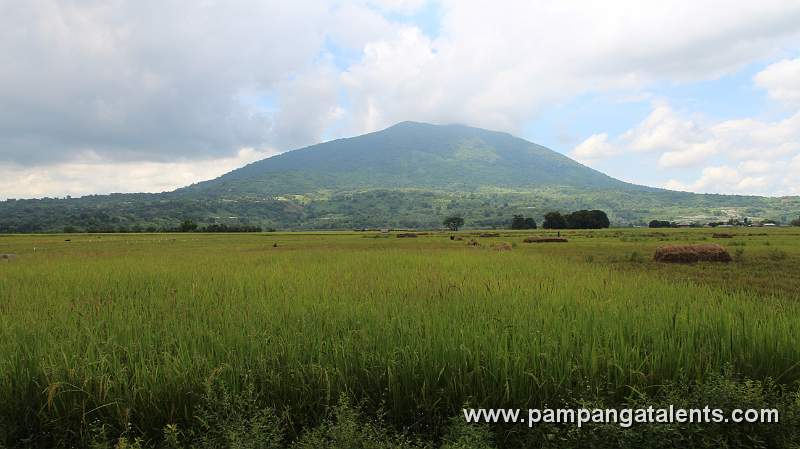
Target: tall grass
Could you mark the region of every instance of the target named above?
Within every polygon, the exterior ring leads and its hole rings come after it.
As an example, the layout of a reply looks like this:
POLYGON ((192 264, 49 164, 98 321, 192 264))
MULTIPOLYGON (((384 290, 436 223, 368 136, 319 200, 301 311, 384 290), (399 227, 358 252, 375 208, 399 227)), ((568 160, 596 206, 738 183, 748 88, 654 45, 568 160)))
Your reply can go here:
POLYGON ((83 432, 96 419, 120 434, 130 426, 142 432, 157 432, 169 423, 190 423, 199 397, 210 380, 219 380, 236 392, 246 376, 258 388, 260 400, 297 429, 316 423, 344 394, 386 413, 388 422, 420 430, 441 428, 466 402, 476 407, 527 407, 555 405, 582 391, 614 402, 634 389, 646 391, 671 381, 702 381, 729 366, 744 377, 790 383, 800 379, 800 306, 796 302, 674 281, 551 257, 527 248, 501 253, 448 244, 444 239, 363 239, 351 236, 287 237, 195 237, 175 241, 140 236, 100 242, 87 238, 33 253, 21 245, 19 262, 0 267, 0 421, 18 437, 23 433, 83 432))

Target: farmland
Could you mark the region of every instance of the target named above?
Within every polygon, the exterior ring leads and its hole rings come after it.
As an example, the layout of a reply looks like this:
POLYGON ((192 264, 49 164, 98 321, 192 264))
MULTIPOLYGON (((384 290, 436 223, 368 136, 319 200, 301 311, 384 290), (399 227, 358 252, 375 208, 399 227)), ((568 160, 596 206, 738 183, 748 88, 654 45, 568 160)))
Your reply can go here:
MULTIPOLYGON (((410 239, 368 232, 338 233, 270 233, 247 235, 167 234, 108 234, 0 236, 0 252, 17 256, 0 267, 0 445, 41 447, 114 444, 141 439, 141 445, 188 447, 198 434, 212 435, 208 410, 235 410, 246 418, 229 425, 245 435, 264 424, 274 431, 273 447, 314 447, 314 437, 331 443, 344 433, 331 428, 352 419, 379 444, 348 447, 519 447, 520 441, 535 447, 588 441, 612 445, 635 438, 616 429, 578 434, 564 427, 530 430, 498 426, 465 430, 453 421, 463 407, 542 407, 585 403, 607 406, 684 402, 702 408, 702 399, 730 406, 762 405, 782 408, 782 424, 700 428, 729 444, 747 436, 750 447, 798 443, 800 355, 800 231, 796 228, 731 230, 734 238, 716 239, 705 229, 562 231, 567 243, 522 243, 526 236, 554 236, 548 231, 501 232, 498 237, 480 237, 469 231, 458 233, 465 240, 450 240, 450 233, 426 233, 410 239), (665 243, 722 243, 735 258, 730 264, 664 264, 651 261, 654 248, 665 243), (491 244, 509 242, 512 251, 492 251, 491 244), (270 409, 269 418, 253 411, 270 409)), ((673 444, 678 435, 688 444, 707 441, 690 426, 652 437, 673 444)))

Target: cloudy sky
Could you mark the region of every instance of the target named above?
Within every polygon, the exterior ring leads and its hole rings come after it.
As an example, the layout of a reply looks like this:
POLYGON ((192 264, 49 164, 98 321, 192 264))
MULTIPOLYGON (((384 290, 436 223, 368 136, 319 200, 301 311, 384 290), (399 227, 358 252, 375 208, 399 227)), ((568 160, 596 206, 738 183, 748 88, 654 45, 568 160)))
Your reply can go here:
POLYGON ((506 131, 547 146, 618 178, 638 183, 690 191, 785 195, 800 195, 800 2, 796 0, 547 1, 527 0, 331 0, 0 0, 0 199, 115 192, 162 191, 219 175, 248 162, 320 141, 377 130, 403 120, 465 124, 506 131))

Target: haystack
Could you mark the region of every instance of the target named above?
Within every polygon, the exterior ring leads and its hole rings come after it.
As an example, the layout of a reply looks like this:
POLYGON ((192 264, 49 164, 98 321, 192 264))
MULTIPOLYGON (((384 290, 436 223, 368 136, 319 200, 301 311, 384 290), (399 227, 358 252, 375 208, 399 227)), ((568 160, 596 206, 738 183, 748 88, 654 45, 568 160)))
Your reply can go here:
POLYGON ((466 244, 468 246, 476 246, 474 247, 480 246, 479 242, 474 239, 470 239, 466 244))
POLYGON ((500 242, 498 243, 492 244, 490 248, 491 249, 495 251, 510 251, 513 249, 511 244, 507 242, 500 242))
POLYGON ((723 262, 729 262, 733 259, 725 248, 717 244, 696 244, 694 245, 666 245, 657 248, 654 255, 654 261, 673 263, 689 263, 702 261, 723 262))
POLYGON ((495 237, 499 237, 500 234, 498 233, 490 233, 486 232, 488 233, 481 233, 480 232, 479 237, 486 238, 495 237))
POLYGON ((567 238, 555 237, 528 237, 523 240, 524 243, 543 243, 564 242, 568 242, 567 238))

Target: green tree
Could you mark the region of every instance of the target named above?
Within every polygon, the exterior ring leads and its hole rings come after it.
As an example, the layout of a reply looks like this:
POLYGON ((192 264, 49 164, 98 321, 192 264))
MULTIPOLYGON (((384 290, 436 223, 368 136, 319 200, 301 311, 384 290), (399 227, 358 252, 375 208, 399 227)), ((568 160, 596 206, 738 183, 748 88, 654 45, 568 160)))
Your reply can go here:
POLYGON ((179 228, 180 232, 194 232, 198 227, 198 225, 191 220, 187 219, 187 220, 183 221, 180 226, 179 228))
POLYGON ((460 216, 454 215, 448 217, 444 219, 443 224, 444 226, 453 231, 457 231, 460 227, 464 225, 464 219, 460 216))
POLYGON ((668 228, 672 227, 672 226, 671 222, 664 220, 653 220, 649 222, 649 227, 652 228, 668 228))
POLYGON ((544 221, 542 227, 546 229, 563 229, 567 228, 567 221, 563 215, 559 212, 554 211, 547 213, 544 217, 544 221))
POLYGON ((511 224, 511 229, 517 230, 520 229, 526 229, 525 224, 525 219, 523 215, 513 215, 512 221, 511 224))
POLYGON ((512 219, 511 229, 536 229, 537 225, 534 219, 530 217, 525 217, 522 215, 514 215, 512 219))
POLYGON ((607 228, 610 226, 610 222, 605 212, 598 210, 580 210, 570 213, 565 217, 568 225, 568 227, 575 229, 594 229, 607 228))
POLYGON ((798 219, 792 220, 790 224, 793 226, 800 226, 800 216, 798 219))

